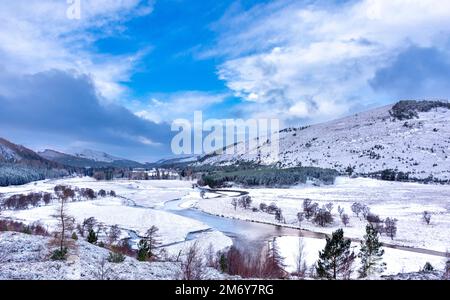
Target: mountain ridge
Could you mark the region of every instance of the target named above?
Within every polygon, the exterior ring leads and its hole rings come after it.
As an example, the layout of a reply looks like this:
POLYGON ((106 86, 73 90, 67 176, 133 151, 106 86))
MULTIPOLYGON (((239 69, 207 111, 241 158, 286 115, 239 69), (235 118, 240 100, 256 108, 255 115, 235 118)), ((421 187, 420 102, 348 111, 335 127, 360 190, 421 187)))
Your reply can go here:
POLYGON ((52 178, 66 176, 73 170, 56 162, 45 159, 32 150, 21 145, 15 144, 5 139, 0 138, 0 186, 17 185, 24 184, 33 181, 42 180, 46 178, 52 178))
POLYGON ((365 175, 372 174, 380 174, 390 169, 395 174, 417 179, 423 179, 432 178, 444 181, 450 181, 450 126, 447 122, 450 118, 450 105, 448 101, 413 101, 401 101, 395 104, 384 106, 328 122, 296 128, 287 128, 280 131, 279 138, 275 140, 271 139, 251 151, 258 154, 252 154, 241 144, 235 146, 235 154, 231 155, 221 154, 206 154, 195 165, 231 165, 243 162, 249 162, 262 165, 273 165, 280 168, 299 167, 297 166, 329 168, 345 173, 365 175), (272 143, 280 142, 278 156, 268 150, 272 143))
POLYGON ((69 154, 49 149, 47 149, 38 153, 38 154, 49 160, 73 167, 90 168, 122 167, 127 168, 131 168, 142 167, 143 165, 137 162, 130 160, 112 156, 106 153, 92 150, 84 150, 81 152, 77 152, 74 154, 69 154))

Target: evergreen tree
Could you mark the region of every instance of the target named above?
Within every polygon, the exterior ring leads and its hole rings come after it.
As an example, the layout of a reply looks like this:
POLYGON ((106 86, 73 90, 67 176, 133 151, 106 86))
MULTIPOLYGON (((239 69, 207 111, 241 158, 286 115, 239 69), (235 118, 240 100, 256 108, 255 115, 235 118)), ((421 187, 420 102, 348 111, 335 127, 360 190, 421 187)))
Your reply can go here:
POLYGON ((319 260, 316 267, 317 275, 322 278, 333 279, 337 279, 338 277, 346 279, 349 277, 351 270, 351 266, 355 258, 354 252, 350 250, 351 242, 350 240, 344 238, 344 233, 342 229, 339 229, 332 233, 332 237, 326 237, 326 245, 323 251, 319 252, 319 260))
POLYGON ((381 262, 384 251, 381 244, 378 239, 378 233, 376 229, 370 225, 366 225, 366 234, 363 241, 361 241, 361 249, 359 255, 362 265, 358 272, 361 279, 371 275, 375 273, 381 273, 384 271, 386 264, 381 262))
POLYGON ((141 239, 138 244, 138 248, 137 259, 140 261, 147 261, 148 257, 149 249, 148 243, 146 239, 141 239))
POLYGON ((97 235, 93 229, 90 229, 88 234, 87 241, 88 242, 92 244, 95 244, 96 243, 98 239, 97 235))
POLYGON ((267 251, 265 259, 262 270, 264 278, 282 278, 285 274, 283 261, 284 259, 279 252, 278 246, 277 246, 275 238, 272 241, 268 243, 267 251))
POLYGON ((220 270, 224 273, 228 272, 228 261, 226 256, 223 252, 222 254, 221 252, 219 262, 220 270))
POLYGON ((427 262, 426 263, 423 268, 422 271, 425 272, 430 272, 434 271, 434 267, 430 264, 432 263, 427 262))

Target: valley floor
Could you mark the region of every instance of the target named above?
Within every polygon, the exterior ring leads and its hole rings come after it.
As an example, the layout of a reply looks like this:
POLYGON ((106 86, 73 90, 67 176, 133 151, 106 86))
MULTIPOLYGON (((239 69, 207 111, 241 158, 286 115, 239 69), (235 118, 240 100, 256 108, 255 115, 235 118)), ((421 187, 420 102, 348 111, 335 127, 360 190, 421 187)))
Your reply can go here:
MULTIPOLYGON (((112 190, 116 191, 117 197, 107 197, 89 201, 76 201, 69 204, 69 212, 79 224, 84 218, 94 217, 107 228, 116 224, 122 229, 122 238, 131 238, 135 243, 152 224, 158 227, 163 248, 171 255, 176 255, 197 241, 204 252, 211 244, 215 252, 233 245, 232 234, 220 231, 205 220, 175 213, 166 207, 171 200, 181 199, 175 203, 179 209, 195 208, 213 215, 298 228, 297 213, 301 211, 303 200, 308 198, 320 205, 333 202, 334 223, 327 227, 320 227, 308 221, 303 221, 300 228, 321 233, 329 233, 342 227, 336 207, 341 206, 350 217, 350 223, 344 230, 346 237, 359 239, 363 237, 366 223, 351 213, 350 205, 355 201, 368 205, 373 213, 379 214, 381 218, 392 217, 398 219, 398 233, 393 240, 383 235, 381 240, 386 243, 445 252, 450 249, 450 186, 376 181, 371 179, 360 179, 338 178, 336 185, 319 187, 304 185, 286 189, 270 189, 266 188, 244 189, 252 198, 252 206, 258 208, 260 203, 275 204, 282 209, 286 223, 276 223, 274 216, 260 211, 254 212, 240 208, 234 209, 231 202, 236 193, 208 193, 202 198, 198 189, 193 190, 191 181, 96 181, 90 178, 73 178, 69 179, 42 181, 16 187, 0 188, 0 192, 5 197, 16 194, 43 191, 51 192, 57 184, 69 185, 73 187, 112 190), (433 214, 430 225, 424 224, 421 217, 425 209, 433 214)), ((427 261, 437 269, 444 269, 446 259, 441 255, 432 255, 385 248, 386 275, 409 272, 417 272, 427 261)), ((43 238, 3 232, 0 236, 0 247, 8 252, 11 247, 20 247, 31 251, 32 260, 36 262, 36 270, 54 268, 55 263, 48 261, 48 266, 37 262, 48 253, 43 238), (36 246, 26 246, 26 239, 31 239, 36 246)), ((52 216, 56 207, 56 202, 49 205, 17 211, 3 211, 1 217, 20 221, 29 224, 39 221, 51 232, 56 224, 52 216)), ((164 266, 161 275, 156 275, 158 268, 137 266, 135 260, 127 258, 127 262, 118 273, 131 273, 123 279, 141 278, 150 279, 174 278, 173 263, 164 266)), ((285 261, 287 271, 294 271, 299 239, 291 233, 283 236, 276 236, 276 242, 285 261)), ((310 267, 317 261, 318 253, 325 245, 325 240, 303 237, 302 240, 306 264, 310 267)), ((28 257, 23 250, 23 258, 16 256, 9 260, 8 265, 2 264, 2 273, 9 278, 29 278, 18 271, 26 265, 28 257), (3 273, 10 269, 15 272, 3 273)), ((55 278, 92 278, 90 271, 78 271, 89 266, 79 265, 72 271, 71 266, 65 264, 62 273, 56 273, 55 278)), ((92 245, 83 242, 78 242, 81 253, 92 245)), ((35 274, 36 279, 46 277, 39 272, 35 274)), ((104 250, 96 246, 93 253, 104 250)), ((359 248, 358 243, 354 243, 356 253, 359 248)))
MULTIPOLYGON (((189 247, 193 242, 198 241, 201 249, 207 249, 211 243, 216 252, 232 245, 232 240, 220 232, 212 230, 204 223, 167 212, 162 209, 165 202, 185 196, 192 191, 192 182, 171 180, 163 181, 97 181, 89 177, 66 179, 42 181, 15 187, 0 188, 0 192, 6 197, 15 194, 26 194, 30 192, 52 192, 54 187, 59 184, 82 188, 90 188, 96 191, 103 189, 107 191, 114 190, 118 197, 106 197, 88 201, 77 201, 68 203, 68 213, 73 216, 78 224, 82 223, 84 219, 95 217, 107 230, 114 225, 118 225, 122 231, 122 238, 129 238, 136 244, 151 226, 158 226, 161 245, 170 255, 177 255, 180 251, 189 247), (194 241, 189 238, 192 233, 197 233, 194 241)), ((57 200, 54 200, 50 205, 16 211, 12 210, 2 212, 2 217, 11 219, 28 224, 39 222, 50 232, 54 231, 56 221, 53 215, 57 206, 57 200)))
MULTIPOLYGON (((383 234, 380 239, 383 243, 433 250, 443 253, 450 250, 450 185, 428 185, 412 183, 388 182, 362 178, 351 179, 342 177, 338 178, 335 185, 321 187, 304 185, 286 189, 259 188, 251 189, 240 189, 248 192, 252 199, 252 207, 258 208, 261 203, 270 204, 275 203, 282 211, 286 223, 280 223, 275 220, 274 216, 260 211, 255 212, 241 208, 234 209, 231 203, 232 197, 223 197, 217 198, 215 194, 207 193, 203 200, 195 191, 186 197, 186 203, 208 213, 233 218, 299 228, 297 213, 302 211, 302 204, 304 199, 309 199, 322 205, 331 202, 334 206, 333 211, 334 223, 325 227, 318 226, 306 220, 301 223, 301 228, 310 231, 330 234, 337 229, 343 228, 347 238, 362 239, 365 232, 366 221, 354 215, 350 207, 355 201, 368 205, 373 213, 377 214, 383 219, 387 217, 398 219, 398 229, 396 237, 392 239, 383 234), (341 223, 337 209, 340 205, 350 217, 350 224, 345 226, 341 223), (422 219, 422 215, 425 210, 433 214, 430 225, 426 225, 422 219)), ((437 268, 443 269, 446 261, 444 255, 436 256, 418 253, 414 253, 385 247, 386 252, 385 257, 388 267, 384 274, 395 274, 401 272, 411 272, 418 271, 427 261, 437 268)), ((293 270, 296 253, 298 253, 298 237, 279 237, 280 247, 289 269, 293 270)), ((325 241, 320 239, 302 238, 306 254, 308 264, 312 265, 318 258, 318 252, 325 246, 325 241)), ((358 243, 354 243, 355 248, 359 248, 358 243)))

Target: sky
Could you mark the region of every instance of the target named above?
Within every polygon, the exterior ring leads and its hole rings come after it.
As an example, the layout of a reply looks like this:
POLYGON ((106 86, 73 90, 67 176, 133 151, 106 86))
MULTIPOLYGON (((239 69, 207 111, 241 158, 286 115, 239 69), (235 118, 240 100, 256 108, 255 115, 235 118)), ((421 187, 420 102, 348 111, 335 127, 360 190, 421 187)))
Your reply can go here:
POLYGON ((171 156, 170 142, 176 133, 171 131, 171 123, 178 118, 192 119, 194 111, 202 111, 205 118, 231 119, 276 118, 285 126, 297 126, 330 120, 404 99, 448 99, 450 94, 450 2, 434 0, 303 0, 258 1, 254 0, 21 0, 10 1, 0 0, 0 136, 36 150, 51 149, 70 152, 76 149, 92 149, 143 162, 171 156))

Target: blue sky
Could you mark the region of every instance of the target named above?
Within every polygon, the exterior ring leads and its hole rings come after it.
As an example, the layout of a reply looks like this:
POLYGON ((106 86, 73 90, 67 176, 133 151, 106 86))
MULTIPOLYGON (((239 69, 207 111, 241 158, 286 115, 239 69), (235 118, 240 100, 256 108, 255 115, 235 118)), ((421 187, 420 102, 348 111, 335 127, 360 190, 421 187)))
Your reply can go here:
POLYGON ((190 0, 81 0, 80 20, 69 19, 66 14, 69 4, 64 0, 18 0, 1 4, 0 19, 0 136, 38 150, 49 148, 64 151, 88 148, 142 161, 149 161, 171 155, 169 145, 174 133, 170 131, 170 123, 177 118, 191 119, 195 110, 202 110, 206 118, 278 118, 285 127, 331 120, 359 111, 395 102, 401 99, 450 98, 450 4, 445 1, 399 0, 302 1, 298 0, 259 1, 253 0, 194 1, 190 0))

